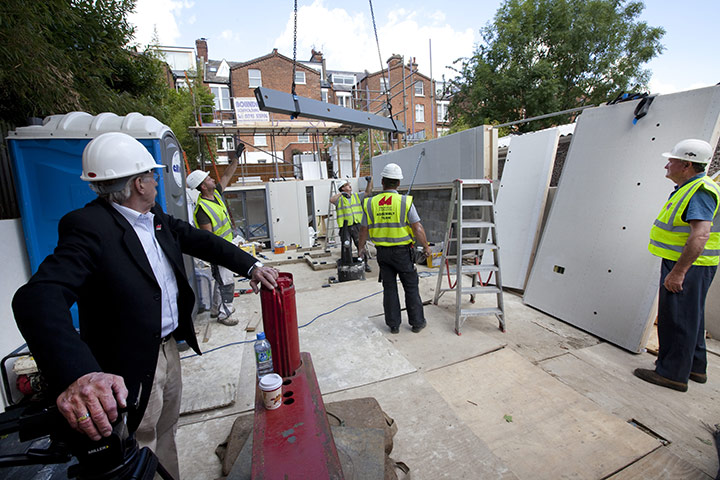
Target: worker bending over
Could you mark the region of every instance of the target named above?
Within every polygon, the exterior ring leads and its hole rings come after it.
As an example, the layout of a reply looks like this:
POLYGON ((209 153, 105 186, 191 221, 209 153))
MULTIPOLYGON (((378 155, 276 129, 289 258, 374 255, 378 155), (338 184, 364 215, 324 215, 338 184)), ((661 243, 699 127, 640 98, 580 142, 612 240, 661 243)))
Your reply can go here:
MULTIPOLYGON (((233 240, 233 226, 227 207, 222 198, 222 193, 230 182, 237 168, 240 155, 244 149, 244 144, 239 144, 237 154, 226 168, 218 184, 207 172, 200 170, 195 170, 188 175, 186 182, 189 189, 196 189, 200 192, 193 215, 194 222, 196 227, 213 233, 229 242, 233 240)), ((233 305, 234 281, 232 272, 226 268, 212 263, 211 267, 213 280, 210 316, 223 325, 232 326, 239 324, 239 320, 231 316, 235 311, 233 305)))
POLYGON ((713 149, 707 142, 695 139, 686 139, 676 144, 671 152, 662 154, 668 159, 665 176, 676 184, 675 189, 661 210, 650 232, 649 251, 662 259, 659 293, 658 325, 659 353, 654 369, 635 369, 634 375, 648 382, 683 392, 688 390, 688 379, 702 384, 707 381, 706 371, 707 367, 704 318, 706 295, 716 272, 720 257, 720 233, 716 226, 720 191, 718 185, 704 173, 712 159, 713 149))
POLYGON ((351 239, 358 249, 358 257, 364 258, 365 266, 365 271, 370 273, 371 269, 368 262, 369 258, 367 251, 360 253, 359 242, 359 231, 363 212, 362 205, 362 201, 370 196, 372 190, 371 175, 364 178, 367 182, 365 192, 361 195, 352 192, 352 187, 349 181, 343 184, 339 189, 339 193, 330 197, 330 202, 336 206, 337 220, 340 227, 339 231, 341 244, 343 244, 351 239))
POLYGON ((175 440, 182 388, 180 361, 176 341, 184 340, 200 355, 192 318, 195 297, 186 277, 182 255, 186 254, 219 264, 250 278, 253 289, 257 292, 259 283, 271 289, 276 286, 277 270, 257 266, 255 258, 218 237, 164 213, 155 203, 157 181, 154 171, 161 168, 143 145, 123 132, 104 133, 92 140, 83 151, 83 178, 99 196, 84 207, 66 214, 59 222, 57 248, 42 263, 28 282, 15 293, 12 306, 16 321, 61 412, 71 427, 96 441, 112 433, 112 424, 118 417, 118 409, 139 398, 137 411, 130 411, 127 418, 129 432, 135 434, 140 447, 149 446, 163 465, 176 478, 180 478, 175 440), (70 309, 77 301, 80 333, 74 329, 70 309))
POLYGON ((359 246, 360 252, 365 252, 368 237, 376 245, 378 262, 383 288, 383 303, 386 323, 393 334, 398 334, 401 321, 401 312, 397 286, 397 275, 403 286, 409 322, 414 333, 420 332, 426 325, 419 290, 419 283, 416 266, 413 260, 413 238, 422 245, 426 256, 431 256, 431 250, 426 238, 425 232, 412 201, 412 196, 399 194, 396 189, 403 177, 401 167, 391 162, 382 169, 382 180, 383 192, 365 200, 363 207, 363 216, 361 221, 359 246))

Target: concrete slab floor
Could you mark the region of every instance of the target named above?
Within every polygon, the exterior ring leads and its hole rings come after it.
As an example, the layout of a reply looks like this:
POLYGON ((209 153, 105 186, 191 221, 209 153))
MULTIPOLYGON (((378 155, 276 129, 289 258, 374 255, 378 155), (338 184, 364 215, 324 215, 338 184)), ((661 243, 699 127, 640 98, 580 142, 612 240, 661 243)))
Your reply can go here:
MULTIPOLYGON (((720 422, 720 358, 709 353, 709 379, 706 385, 691 383, 689 392, 684 394, 641 382, 631 375, 636 366, 650 367, 654 358, 648 354, 634 355, 522 304, 520 296, 505 292, 507 333, 499 332, 494 316, 470 318, 462 326, 462 337, 454 334, 454 294, 446 293, 438 304, 424 307, 429 326, 417 335, 410 332, 404 312, 400 335, 389 334, 382 315, 382 297, 377 279, 377 264, 372 260, 375 271, 365 280, 322 287, 334 270, 313 271, 305 264, 280 265, 279 269, 294 274, 299 325, 313 322, 300 330, 300 349, 311 353, 325 401, 373 396, 399 426, 392 457, 410 466, 413 479, 462 478, 602 478, 614 473, 614 478, 647 478, 647 467, 663 464, 653 478, 713 478, 719 467, 705 424, 720 422), (523 413, 505 428, 498 424, 496 405, 504 403, 523 413), (562 463, 529 463, 530 459, 556 458, 559 444, 570 464, 582 467, 562 469, 562 463), (480 396, 454 398, 468 376, 480 396), (572 423, 550 413, 548 405, 565 406, 572 423), (652 433, 629 426, 631 418, 648 428, 652 433), (636 437, 631 454, 623 442, 636 437), (566 438, 574 441, 551 443, 548 438, 566 438), (330 315, 316 316, 340 307, 330 315), (496 425, 491 429, 477 428, 483 425, 496 425), (590 445, 602 445, 601 452, 590 445)), ((238 372, 234 401, 231 405, 181 416, 178 437, 182 479, 204 480, 221 476, 221 466, 213 451, 227 436, 238 413, 251 411, 255 378, 252 342, 219 350, 200 357, 219 373, 238 372)), ((214 337, 218 340, 244 337, 245 320, 260 311, 258 295, 242 295, 235 300, 239 325, 214 337)), ((422 300, 432 300, 437 278, 433 275, 420 279, 422 300)), ((190 397, 209 393, 196 385, 203 380, 197 375, 184 390, 190 397)), ((709 351, 720 352, 718 343, 710 340, 709 351)), ((435 273, 422 265, 418 271, 435 273)), ((192 404, 198 399, 188 398, 182 401, 192 404)))

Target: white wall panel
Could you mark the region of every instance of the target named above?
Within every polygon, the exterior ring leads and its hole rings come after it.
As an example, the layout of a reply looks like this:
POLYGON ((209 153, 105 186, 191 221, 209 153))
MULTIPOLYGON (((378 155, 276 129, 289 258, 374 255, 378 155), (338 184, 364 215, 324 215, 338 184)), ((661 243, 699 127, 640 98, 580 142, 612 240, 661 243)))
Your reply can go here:
POLYGON ((307 222, 308 214, 305 187, 304 182, 292 181, 286 182, 272 182, 268 184, 271 233, 271 240, 273 244, 283 242, 287 245, 296 244, 302 247, 310 247, 307 222))
POLYGON ((656 97, 647 115, 634 125, 632 121, 637 101, 587 109, 580 115, 551 210, 533 266, 524 297, 525 303, 636 353, 643 349, 653 317, 658 286, 660 260, 647 252, 649 230, 657 214, 673 188, 673 183, 664 177, 666 160, 660 155, 682 139, 695 137, 717 144, 720 109, 720 87, 710 87, 656 97))
POLYGON ((449 184, 459 178, 485 178, 484 165, 484 149, 490 142, 484 139, 493 133, 497 137, 497 131, 488 132, 481 126, 425 142, 378 156, 372 159, 373 175, 373 183, 376 190, 381 189, 381 172, 384 166, 390 163, 397 163, 402 169, 404 178, 401 182, 400 189, 406 189, 410 185, 421 151, 425 148, 425 154, 421 160, 415 180, 414 186, 424 186, 449 184))
MULTIPOLYGON (((559 137, 559 129, 551 129, 517 136, 511 139, 496 199, 495 211, 503 287, 524 289, 535 245, 538 238, 559 137)), ((488 255, 482 263, 491 263, 493 255, 488 255)))

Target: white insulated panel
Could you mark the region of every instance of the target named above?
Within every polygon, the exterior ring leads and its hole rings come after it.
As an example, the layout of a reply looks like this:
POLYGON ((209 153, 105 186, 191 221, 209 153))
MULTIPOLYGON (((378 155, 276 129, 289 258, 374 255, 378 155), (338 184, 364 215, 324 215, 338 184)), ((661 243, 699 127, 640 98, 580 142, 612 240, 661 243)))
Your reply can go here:
POLYGON ((710 87, 656 97, 646 116, 633 125, 634 110, 638 101, 587 109, 580 115, 558 187, 524 294, 525 303, 633 352, 639 352, 644 348, 656 307, 660 261, 647 251, 649 230, 657 214, 673 188, 673 183, 664 177, 666 160, 660 155, 680 140, 687 138, 703 139, 715 145, 718 139, 718 121, 720 114, 720 87, 710 87))
MULTIPOLYGON (((518 289, 524 289, 537 239, 538 239, 559 137, 559 130, 554 128, 547 130, 516 136, 511 139, 502 175, 496 196, 495 217, 503 286, 518 289)), ((492 255, 487 255, 482 263, 492 263, 492 255)))
POLYGON ((308 216, 305 186, 303 182, 293 181, 286 182, 274 182, 268 183, 269 210, 270 215, 269 220, 271 227, 271 240, 273 244, 284 242, 285 245, 296 244, 304 248, 310 247, 307 220, 308 216))
POLYGON ((402 169, 404 177, 401 181, 400 188, 405 189, 410 186, 421 152, 425 149, 425 154, 420 160, 414 186, 424 186, 449 184, 459 178, 485 178, 483 152, 487 142, 483 140, 489 133, 481 126, 425 142, 378 156, 372 159, 374 190, 381 190, 381 174, 383 167, 389 163, 397 163, 402 169))

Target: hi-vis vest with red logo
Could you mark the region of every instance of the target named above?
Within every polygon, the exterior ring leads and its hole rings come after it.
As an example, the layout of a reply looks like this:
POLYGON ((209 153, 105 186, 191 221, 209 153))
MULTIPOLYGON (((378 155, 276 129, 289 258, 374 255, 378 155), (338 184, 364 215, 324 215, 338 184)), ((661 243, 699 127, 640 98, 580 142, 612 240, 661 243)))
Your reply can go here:
POLYGON ((395 246, 408 244, 413 242, 412 230, 408 223, 408 215, 412 202, 412 196, 389 192, 384 192, 365 200, 363 207, 367 216, 368 222, 369 237, 375 245, 384 246, 395 246))

